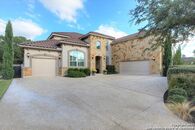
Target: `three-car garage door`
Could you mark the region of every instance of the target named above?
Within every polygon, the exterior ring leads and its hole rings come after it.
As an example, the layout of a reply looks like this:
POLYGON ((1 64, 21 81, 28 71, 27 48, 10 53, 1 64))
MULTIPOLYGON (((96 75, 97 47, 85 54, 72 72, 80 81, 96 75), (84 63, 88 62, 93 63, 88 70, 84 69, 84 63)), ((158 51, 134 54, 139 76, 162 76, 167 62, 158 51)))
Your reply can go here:
POLYGON ((51 77, 56 76, 56 60, 54 59, 44 58, 46 59, 42 58, 32 58, 32 76, 38 76, 51 77))
POLYGON ((150 62, 148 61, 131 61, 127 62, 120 62, 120 74, 131 75, 149 75, 150 73, 150 62))

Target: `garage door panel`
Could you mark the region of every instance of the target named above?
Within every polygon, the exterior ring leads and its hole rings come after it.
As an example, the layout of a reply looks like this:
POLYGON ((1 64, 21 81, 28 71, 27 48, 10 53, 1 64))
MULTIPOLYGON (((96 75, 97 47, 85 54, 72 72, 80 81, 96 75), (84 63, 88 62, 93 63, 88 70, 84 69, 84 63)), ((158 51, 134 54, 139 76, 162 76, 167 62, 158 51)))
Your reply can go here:
POLYGON ((149 61, 132 61, 128 62, 120 62, 120 74, 133 75, 149 75, 150 73, 150 65, 149 61))
POLYGON ((43 59, 33 58, 32 61, 32 76, 42 76, 46 77, 45 76, 47 77, 50 76, 48 77, 52 76, 56 76, 56 60, 54 59, 43 59))

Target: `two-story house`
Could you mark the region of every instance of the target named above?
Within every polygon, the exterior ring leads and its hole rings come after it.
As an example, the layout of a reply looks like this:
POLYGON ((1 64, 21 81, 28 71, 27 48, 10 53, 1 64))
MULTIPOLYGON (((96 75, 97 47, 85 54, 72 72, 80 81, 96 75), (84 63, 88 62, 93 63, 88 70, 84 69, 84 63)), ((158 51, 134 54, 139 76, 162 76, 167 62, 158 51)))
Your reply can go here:
POLYGON ((22 72, 23 76, 64 76, 69 68, 90 68, 90 70, 97 70, 97 73, 102 73, 106 68, 106 64, 111 64, 111 48, 110 43, 116 38, 106 35, 95 32, 90 32, 85 35, 73 32, 53 32, 48 38, 47 40, 33 42, 27 43, 23 43, 18 45, 24 49, 24 62, 22 72))

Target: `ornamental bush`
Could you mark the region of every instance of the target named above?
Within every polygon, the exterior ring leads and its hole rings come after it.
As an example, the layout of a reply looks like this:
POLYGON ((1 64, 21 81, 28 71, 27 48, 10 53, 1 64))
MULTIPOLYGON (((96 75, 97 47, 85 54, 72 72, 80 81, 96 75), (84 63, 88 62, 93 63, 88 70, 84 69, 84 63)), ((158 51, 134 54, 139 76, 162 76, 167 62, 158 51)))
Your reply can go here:
POLYGON ((67 77, 79 78, 80 77, 86 77, 85 73, 81 72, 77 70, 68 70, 67 77))
POLYGON ((83 77, 90 76, 90 69, 88 68, 69 68, 67 72, 67 75, 65 76, 70 77, 83 77))
POLYGON ((195 66, 173 66, 175 67, 171 67, 168 71, 168 78, 169 90, 176 88, 180 88, 185 90, 186 91, 189 98, 190 98, 194 96, 195 96, 195 66))
POLYGON ((188 96, 186 91, 182 88, 172 88, 174 89, 170 89, 168 92, 168 96, 178 95, 183 96, 187 98, 188 96))
POLYGON ((169 68, 168 73, 168 79, 174 74, 195 74, 195 65, 183 65, 179 66, 173 66, 169 68))
POLYGON ((187 100, 187 97, 180 95, 170 95, 172 96, 168 96, 168 102, 173 103, 181 103, 187 100))
POLYGON ((113 65, 108 65, 106 66, 107 74, 117 74, 116 69, 115 71, 115 66, 113 65))

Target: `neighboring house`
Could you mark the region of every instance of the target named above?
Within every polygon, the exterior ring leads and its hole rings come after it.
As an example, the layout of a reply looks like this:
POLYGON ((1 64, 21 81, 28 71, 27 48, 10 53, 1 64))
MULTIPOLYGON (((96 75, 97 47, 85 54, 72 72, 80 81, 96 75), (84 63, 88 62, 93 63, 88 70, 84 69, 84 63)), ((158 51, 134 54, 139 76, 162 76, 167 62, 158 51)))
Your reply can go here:
POLYGON ((145 49, 150 47, 149 41, 148 37, 142 40, 138 39, 137 34, 130 35, 122 38, 116 39, 113 37, 95 32, 90 32, 84 35, 78 33, 70 32, 53 32, 48 38, 47 40, 27 43, 23 43, 18 46, 24 48, 24 64, 22 73, 23 77, 28 76, 64 76, 67 72, 68 68, 90 68, 90 70, 97 70, 97 73, 103 73, 104 70, 106 70, 106 65, 115 65, 117 71, 123 74, 159 74, 161 70, 162 66, 162 59, 161 48, 154 51, 149 51, 145 49))
POLYGON ((112 62, 114 66, 115 64, 116 70, 122 74, 160 74, 160 73, 162 69, 162 49, 163 48, 159 47, 155 50, 151 50, 151 46, 154 44, 151 44, 151 38, 153 37, 148 37, 140 39, 139 35, 140 36, 144 34, 142 33, 138 33, 130 35, 114 40, 112 44, 112 62))
POLYGON ((70 32, 53 32, 48 38, 47 40, 20 44, 20 47, 24 48, 24 64, 22 73, 23 77, 28 76, 64 76, 69 68, 90 68, 90 70, 97 70, 97 73, 103 73, 104 70, 106 70, 106 59, 108 64, 111 64, 111 58, 110 43, 116 38, 109 36, 94 32, 90 32, 84 35, 78 33, 70 32))

